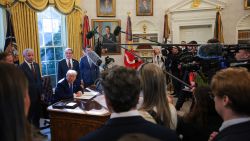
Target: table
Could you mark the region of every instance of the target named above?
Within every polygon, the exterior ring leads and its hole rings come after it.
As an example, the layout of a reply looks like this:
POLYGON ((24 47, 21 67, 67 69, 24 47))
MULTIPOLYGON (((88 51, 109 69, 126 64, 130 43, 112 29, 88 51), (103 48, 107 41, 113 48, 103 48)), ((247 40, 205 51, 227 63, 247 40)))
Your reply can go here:
POLYGON ((54 141, 76 141, 81 137, 85 135, 90 132, 94 131, 98 128, 99 128, 109 119, 110 115, 110 114, 106 108, 98 103, 98 102, 94 100, 92 101, 84 104, 88 109, 83 111, 81 106, 74 109, 55 109, 51 106, 47 107, 50 114, 51 134, 51 140, 54 141), (94 108, 99 107, 98 110, 94 108))

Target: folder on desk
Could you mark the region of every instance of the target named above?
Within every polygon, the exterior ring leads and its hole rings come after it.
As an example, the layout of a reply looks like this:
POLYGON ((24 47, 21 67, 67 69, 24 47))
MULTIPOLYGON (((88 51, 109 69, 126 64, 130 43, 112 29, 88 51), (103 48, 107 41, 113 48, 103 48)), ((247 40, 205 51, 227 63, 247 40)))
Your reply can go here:
POLYGON ((61 101, 59 102, 58 102, 52 105, 53 108, 58 109, 63 109, 65 106, 65 102, 61 101))

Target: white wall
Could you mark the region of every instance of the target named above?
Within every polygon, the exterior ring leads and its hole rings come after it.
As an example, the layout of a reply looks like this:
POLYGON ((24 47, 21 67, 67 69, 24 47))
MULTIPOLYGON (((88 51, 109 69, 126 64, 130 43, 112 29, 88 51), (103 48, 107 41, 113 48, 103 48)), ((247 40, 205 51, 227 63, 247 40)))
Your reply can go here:
MULTIPOLYGON (((132 32, 138 32, 138 28, 139 27, 135 27, 141 22, 139 21, 144 21, 152 23, 156 28, 156 32, 158 33, 159 41, 160 42, 162 41, 163 29, 165 11, 170 7, 176 3, 180 2, 182 0, 154 0, 154 7, 153 16, 136 16, 136 0, 116 0, 116 17, 97 17, 96 12, 96 0, 81 0, 81 2, 80 6, 82 10, 86 10, 90 20, 93 19, 120 19, 121 21, 121 26, 123 31, 127 30, 126 29, 127 16, 127 12, 131 12, 132 30, 137 30, 132 32)), ((222 12, 222 20, 223 24, 224 34, 225 43, 237 43, 237 36, 236 27, 239 20, 243 17, 249 14, 250 14, 250 10, 245 10, 243 4, 243 0, 211 0, 209 1, 216 2, 224 2, 227 4, 222 12)), ((123 65, 123 55, 115 55, 111 57, 115 58, 117 64, 122 65, 123 65)), ((124 43, 125 41, 125 35, 122 35, 122 39, 121 42, 124 43)))
MULTIPOLYGON (((237 32, 236 30, 237 24, 241 19, 242 18, 248 15, 250 15, 250 8, 249 10, 245 10, 244 7, 244 0, 227 0, 227 4, 225 8, 222 12, 222 20, 223 24, 224 36, 225 43, 232 44, 236 44, 237 42, 237 32)), ((250 23, 249 24, 250 26, 250 23)))

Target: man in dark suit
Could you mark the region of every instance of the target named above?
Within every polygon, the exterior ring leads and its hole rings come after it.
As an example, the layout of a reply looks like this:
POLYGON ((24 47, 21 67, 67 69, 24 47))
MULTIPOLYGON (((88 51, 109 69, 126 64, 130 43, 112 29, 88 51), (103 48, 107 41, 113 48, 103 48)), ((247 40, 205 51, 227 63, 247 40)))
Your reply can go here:
POLYGON ((66 58, 61 60, 61 61, 58 62, 58 68, 57 81, 59 81, 65 77, 68 70, 71 69, 77 71, 76 83, 79 83, 80 85, 80 79, 81 81, 80 75, 79 62, 71 57, 73 57, 73 50, 70 48, 66 48, 64 52, 66 58))
POLYGON ((215 107, 217 112, 221 116, 224 121, 221 126, 218 134, 214 137, 215 133, 210 136, 210 140, 217 141, 249 141, 250 137, 250 110, 249 106, 250 100, 250 74, 246 68, 229 68, 220 71, 215 74, 212 79, 211 84, 212 93, 214 94, 215 107))
POLYGON ((40 104, 42 83, 41 78, 40 69, 38 64, 34 62, 34 52, 32 49, 28 48, 23 51, 24 62, 19 66, 20 68, 24 73, 28 80, 29 84, 29 92, 30 102, 31 102, 29 111, 28 115, 28 119, 30 122, 32 124, 37 128, 39 129, 40 119, 40 114, 41 106, 40 104))
POLYGON ((147 121, 141 117, 139 113, 136 109, 136 106, 138 102, 140 90, 140 80, 137 75, 135 70, 126 68, 122 66, 115 66, 108 72, 104 72, 102 75, 102 84, 104 91, 106 103, 108 108, 111 113, 110 118, 104 126, 96 131, 89 134, 81 138, 80 141, 97 141, 101 140, 110 141, 116 141, 125 135, 135 133, 141 134, 145 134, 149 136, 160 140, 169 141, 177 141, 177 137, 174 131, 171 130, 164 127, 147 121))
MULTIPOLYGON (((85 88, 89 86, 93 85, 97 78, 99 78, 99 72, 100 74, 99 67, 95 65, 87 55, 86 55, 82 57, 80 61, 80 67, 81 77, 85 88)), ((94 51, 88 46, 86 49, 86 53, 84 54, 87 54, 89 52, 94 51)))
MULTIPOLYGON (((113 43, 117 42, 116 39, 115 35, 111 33, 110 32, 111 28, 110 30, 110 26, 106 26, 105 28, 106 34, 103 35, 103 43, 113 43)), ((117 47, 114 45, 107 45, 103 46, 102 52, 105 53, 113 53, 117 52, 117 47)))
POLYGON ((81 96, 82 94, 82 89, 79 84, 75 82, 77 74, 78 73, 74 70, 68 70, 66 74, 66 76, 65 78, 60 80, 57 84, 57 86, 55 90, 54 102, 60 101, 61 100, 73 98, 74 94, 76 94, 76 96, 81 96))

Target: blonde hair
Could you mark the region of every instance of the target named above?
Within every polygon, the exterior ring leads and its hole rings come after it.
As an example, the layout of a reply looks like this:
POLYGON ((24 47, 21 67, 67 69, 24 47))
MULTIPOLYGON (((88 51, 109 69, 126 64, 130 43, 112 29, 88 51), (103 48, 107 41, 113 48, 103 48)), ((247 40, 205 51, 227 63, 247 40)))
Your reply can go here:
POLYGON ((140 78, 142 82, 142 89, 144 97, 143 103, 141 109, 148 111, 153 110, 155 107, 157 111, 156 113, 158 118, 160 118, 163 122, 165 126, 170 127, 171 122, 172 124, 171 117, 170 108, 167 100, 166 89, 166 84, 165 75, 160 67, 152 63, 147 63, 149 64, 145 64, 140 68, 139 72, 140 74, 140 78))

